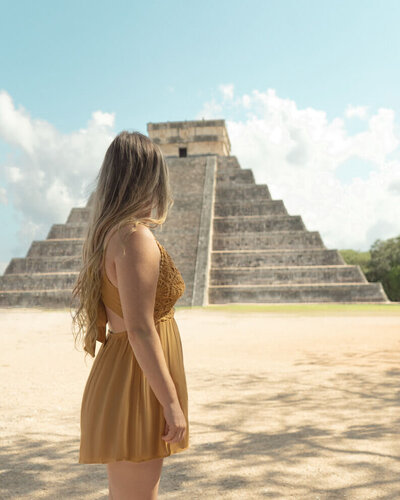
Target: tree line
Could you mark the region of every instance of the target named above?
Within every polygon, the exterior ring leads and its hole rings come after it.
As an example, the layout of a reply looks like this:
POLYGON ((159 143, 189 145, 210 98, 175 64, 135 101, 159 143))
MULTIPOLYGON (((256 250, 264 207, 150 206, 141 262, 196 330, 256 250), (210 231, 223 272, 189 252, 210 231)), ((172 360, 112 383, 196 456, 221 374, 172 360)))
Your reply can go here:
POLYGON ((368 251, 362 252, 350 249, 340 250, 340 253, 347 264, 355 265, 359 265, 369 282, 375 282, 380 281, 390 301, 400 301, 400 236, 384 240, 378 239, 373 243, 368 251))

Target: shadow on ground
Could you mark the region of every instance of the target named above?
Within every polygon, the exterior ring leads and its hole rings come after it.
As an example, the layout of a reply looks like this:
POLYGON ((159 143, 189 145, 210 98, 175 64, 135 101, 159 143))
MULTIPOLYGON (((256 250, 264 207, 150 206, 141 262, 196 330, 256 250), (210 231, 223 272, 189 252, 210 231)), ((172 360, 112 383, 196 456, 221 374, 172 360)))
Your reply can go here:
MULTIPOLYGON (((160 498, 195 499, 199 498, 366 499, 392 500, 399 497, 400 438, 399 434, 400 412, 399 370, 393 352, 377 351, 364 356, 351 352, 339 361, 310 353, 296 360, 296 371, 274 373, 270 370, 254 375, 236 373, 223 375, 209 372, 202 378, 196 375, 189 389, 191 396, 190 429, 191 449, 165 459, 160 488, 160 498), (379 369, 383 360, 385 367, 379 369)), ((0 454, 0 491, 2 499, 107 499, 108 488, 105 464, 78 464, 79 437, 49 436, 45 439, 38 434, 24 434, 2 443, 0 454)))

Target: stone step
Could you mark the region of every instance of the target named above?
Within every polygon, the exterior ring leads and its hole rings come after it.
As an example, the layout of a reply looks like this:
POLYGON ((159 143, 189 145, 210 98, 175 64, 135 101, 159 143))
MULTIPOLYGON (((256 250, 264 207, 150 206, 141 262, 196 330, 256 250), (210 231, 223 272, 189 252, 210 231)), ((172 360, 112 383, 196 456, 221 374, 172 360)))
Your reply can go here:
POLYGON ((81 255, 75 255, 77 256, 63 257, 53 257, 49 258, 37 257, 12 258, 5 271, 4 272, 4 276, 8 274, 40 273, 70 272, 79 271, 81 264, 81 255))
POLYGON ((300 251, 309 248, 325 248, 324 244, 318 231, 307 231, 303 230, 297 231, 292 230, 284 231, 271 231, 262 233, 254 232, 247 232, 244 227, 241 232, 235 234, 213 233, 212 250, 242 250, 265 249, 283 250, 284 249, 296 249, 300 251))
POLYGON ((245 171, 251 171, 251 169, 242 168, 240 165, 233 163, 232 164, 226 163, 228 164, 223 164, 219 161, 218 160, 216 173, 217 175, 217 179, 219 174, 223 174, 224 177, 230 174, 234 174, 232 175, 239 174, 245 171))
POLYGON ((255 215, 251 216, 237 215, 238 216, 220 217, 214 217, 213 226, 214 235, 222 235, 226 233, 260 232, 264 231, 285 230, 285 231, 298 230, 304 231, 306 228, 300 215, 255 215))
MULTIPOLYGON (((229 175, 242 175, 246 176, 249 174, 241 174, 242 172, 251 171, 251 169, 244 169, 237 165, 221 165, 218 161, 217 172, 217 180, 225 180, 229 178, 229 175)), ((250 180, 253 177, 249 177, 250 180)))
POLYGON ((0 303, 1 307, 27 307, 44 308, 67 309, 78 306, 78 299, 72 296, 72 290, 57 290, 36 290, 0 291, 0 303))
POLYGON ((84 238, 87 228, 87 224, 79 223, 68 223, 64 224, 53 224, 48 234, 47 239, 63 239, 80 238, 84 238))
POLYGON ((81 255, 82 248, 84 239, 80 238, 67 238, 63 239, 34 240, 27 253, 27 257, 57 257, 65 256, 69 257, 74 256, 81 255))
POLYGON ((89 220, 89 215, 90 209, 85 207, 75 207, 77 208, 72 208, 69 215, 67 219, 67 223, 82 224, 87 224, 89 220))
POLYGON ((235 170, 241 169, 241 167, 238 160, 236 156, 230 156, 224 157, 222 156, 218 156, 218 162, 217 166, 218 170, 221 170, 226 168, 237 169, 235 170))
POLYGON ((260 201, 272 200, 267 184, 241 184, 232 185, 224 183, 217 183, 215 193, 215 203, 239 203, 245 200, 256 204, 260 201))
POLYGON ((216 182, 216 189, 220 189, 231 188, 232 186, 236 187, 240 187, 249 188, 257 186, 257 184, 246 183, 242 182, 236 182, 226 181, 226 182, 221 180, 216 182))
POLYGON ((67 272, 60 272, 56 273, 47 273, 15 274, 10 273, 6 275, 0 276, 0 290, 5 291, 15 291, 44 290, 61 289, 63 290, 68 289, 72 290, 73 286, 74 286, 78 276, 78 272, 73 273, 67 272))
POLYGON ((217 185, 221 183, 228 183, 229 185, 234 184, 249 184, 254 185, 255 181, 253 173, 251 169, 222 168, 224 169, 218 169, 216 175, 217 185))
POLYGON ((343 303, 349 302, 353 303, 358 302, 362 303, 379 302, 390 303, 387 299, 381 283, 376 283, 314 284, 251 285, 245 286, 241 285, 235 286, 210 286, 208 294, 210 304, 237 303, 318 303, 324 302, 343 303))
POLYGON ((359 266, 353 265, 333 265, 331 266, 266 266, 252 267, 230 268, 211 268, 210 273, 210 284, 214 286, 229 285, 261 285, 284 284, 294 283, 298 284, 317 283, 368 283, 359 266))
POLYGON ((319 265, 323 266, 332 265, 344 265, 345 263, 338 250, 334 249, 295 249, 249 250, 227 251, 211 251, 211 268, 236 268, 249 267, 272 266, 290 266, 319 265))
POLYGON ((177 168, 184 166, 185 170, 190 170, 196 167, 203 165, 207 162, 207 155, 203 155, 192 155, 185 157, 179 157, 175 156, 165 157, 166 162, 168 167, 177 168))
POLYGON ((286 208, 282 200, 265 200, 254 203, 249 200, 235 202, 235 201, 230 200, 225 202, 218 202, 214 203, 214 218, 222 217, 241 216, 245 216, 266 215, 270 216, 275 215, 282 215, 280 216, 288 215, 286 208))

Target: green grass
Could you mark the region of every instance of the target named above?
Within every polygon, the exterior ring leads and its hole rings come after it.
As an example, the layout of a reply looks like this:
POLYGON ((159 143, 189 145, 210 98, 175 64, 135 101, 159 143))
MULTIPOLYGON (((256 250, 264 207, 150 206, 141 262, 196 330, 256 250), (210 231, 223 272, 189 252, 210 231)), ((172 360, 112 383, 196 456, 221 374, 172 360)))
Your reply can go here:
POLYGON ((356 314, 400 315, 400 302, 395 302, 388 304, 366 304, 342 303, 344 304, 330 303, 288 304, 222 304, 220 305, 214 304, 203 307, 199 306, 190 307, 180 306, 176 306, 176 309, 199 309, 221 311, 235 313, 251 313, 255 312, 284 314, 288 313, 303 314, 351 314, 356 314))
MULTIPOLYGON (((400 302, 393 302, 388 304, 344 303, 304 303, 266 304, 214 304, 206 306, 175 306, 175 310, 197 309, 235 313, 265 313, 288 314, 319 315, 370 315, 400 315, 400 302)), ((69 308, 54 309, 43 307, 36 307, 44 312, 53 312, 62 310, 69 311, 69 308)))

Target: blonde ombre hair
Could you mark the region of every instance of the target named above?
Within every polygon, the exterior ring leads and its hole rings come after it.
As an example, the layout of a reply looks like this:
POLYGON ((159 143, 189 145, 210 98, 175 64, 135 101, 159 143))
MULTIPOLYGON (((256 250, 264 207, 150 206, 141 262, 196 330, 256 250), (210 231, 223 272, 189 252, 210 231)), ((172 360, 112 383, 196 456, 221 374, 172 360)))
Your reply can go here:
POLYGON ((138 132, 122 131, 112 142, 107 150, 100 170, 95 180, 96 185, 90 210, 89 220, 82 249, 82 266, 72 292, 71 308, 74 300, 78 300, 78 306, 72 316, 72 327, 76 348, 79 338, 85 352, 94 357, 97 334, 97 322, 98 306, 101 299, 102 271, 105 237, 111 228, 117 226, 118 234, 123 226, 127 227, 126 237, 136 230, 137 224, 143 224, 150 228, 160 226, 165 222, 169 208, 174 204, 171 192, 168 169, 160 148, 148 137, 138 132), (156 218, 151 217, 155 209, 156 218))

